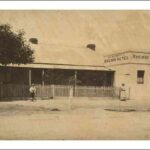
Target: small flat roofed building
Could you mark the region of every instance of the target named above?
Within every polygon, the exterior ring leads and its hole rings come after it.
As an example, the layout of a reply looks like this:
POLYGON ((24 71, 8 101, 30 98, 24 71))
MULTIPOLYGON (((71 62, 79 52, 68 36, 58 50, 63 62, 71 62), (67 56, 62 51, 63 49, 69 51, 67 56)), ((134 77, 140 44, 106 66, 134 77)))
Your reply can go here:
POLYGON ((104 65, 112 69, 113 70, 115 70, 114 81, 114 86, 119 87, 123 82, 128 88, 128 95, 130 98, 131 99, 146 99, 150 98, 150 52, 142 51, 124 51, 126 52, 117 53, 104 56, 104 65))

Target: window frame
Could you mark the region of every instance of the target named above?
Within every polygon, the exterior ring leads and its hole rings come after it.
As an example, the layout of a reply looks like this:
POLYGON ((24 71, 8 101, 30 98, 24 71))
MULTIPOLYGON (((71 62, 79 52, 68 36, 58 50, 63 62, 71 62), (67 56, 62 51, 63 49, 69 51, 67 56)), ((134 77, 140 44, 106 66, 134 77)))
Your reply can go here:
POLYGON ((145 70, 137 70, 137 84, 144 84, 144 80, 145 70))

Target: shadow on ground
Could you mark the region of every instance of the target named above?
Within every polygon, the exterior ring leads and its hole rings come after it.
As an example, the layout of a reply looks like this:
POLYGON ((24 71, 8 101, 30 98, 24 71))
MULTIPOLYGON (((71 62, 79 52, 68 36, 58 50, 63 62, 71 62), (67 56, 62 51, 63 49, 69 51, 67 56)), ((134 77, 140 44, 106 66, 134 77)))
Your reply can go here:
POLYGON ((0 106, 0 116, 4 116, 19 115, 29 115, 41 113, 49 113, 61 111, 60 109, 56 108, 49 108, 42 106, 29 106, 14 104, 16 105, 4 105, 0 106))

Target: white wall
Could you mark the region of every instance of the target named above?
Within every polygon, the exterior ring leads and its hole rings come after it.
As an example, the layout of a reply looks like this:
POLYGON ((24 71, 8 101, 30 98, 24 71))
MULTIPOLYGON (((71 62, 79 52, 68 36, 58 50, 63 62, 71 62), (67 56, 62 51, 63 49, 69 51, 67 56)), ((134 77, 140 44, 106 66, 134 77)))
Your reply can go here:
POLYGON ((130 98, 133 99, 149 99, 150 101, 150 65, 133 64, 123 64, 125 65, 120 65, 112 67, 110 68, 116 71, 115 74, 115 83, 114 81, 115 86, 120 87, 122 83, 125 83, 126 87, 129 87, 130 89, 130 98), (144 84, 137 84, 137 70, 145 70, 144 80, 144 84))

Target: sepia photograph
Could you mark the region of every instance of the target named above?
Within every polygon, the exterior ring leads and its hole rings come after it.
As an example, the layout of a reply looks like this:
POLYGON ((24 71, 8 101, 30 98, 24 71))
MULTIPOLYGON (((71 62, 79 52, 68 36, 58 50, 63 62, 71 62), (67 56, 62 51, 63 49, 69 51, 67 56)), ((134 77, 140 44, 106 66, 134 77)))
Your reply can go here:
POLYGON ((0 10, 0 140, 150 140, 150 56, 150 10, 0 10))

